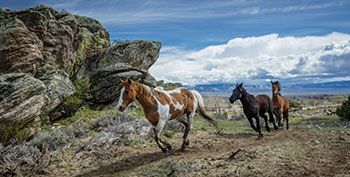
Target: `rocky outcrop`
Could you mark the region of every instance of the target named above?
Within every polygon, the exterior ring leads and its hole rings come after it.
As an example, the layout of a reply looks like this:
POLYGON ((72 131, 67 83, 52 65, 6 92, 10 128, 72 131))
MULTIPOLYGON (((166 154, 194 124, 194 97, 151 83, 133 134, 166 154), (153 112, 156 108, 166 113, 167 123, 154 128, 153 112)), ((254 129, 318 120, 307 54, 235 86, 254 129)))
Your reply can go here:
POLYGON ((129 42, 120 42, 104 52, 96 54, 89 58, 86 66, 81 69, 78 74, 78 78, 88 78, 91 83, 91 90, 92 96, 90 101, 94 103, 108 105, 115 101, 119 96, 119 91, 121 88, 120 79, 129 78, 147 85, 155 87, 156 83, 155 79, 146 71, 152 65, 153 65, 157 58, 161 47, 160 43, 156 41, 133 41, 129 42))
POLYGON ((164 82, 164 80, 160 80, 156 82, 157 87, 160 87, 164 89, 165 90, 171 90, 184 86, 180 83, 172 83, 164 82))
POLYGON ((85 61, 88 56, 95 52, 98 52, 109 47, 109 35, 99 22, 91 18, 78 16, 65 12, 60 13, 49 7, 40 4, 40 6, 21 11, 12 11, 4 9, 0 9, 0 17, 1 21, 0 26, 0 73, 21 72, 29 73, 35 75, 43 75, 47 72, 53 70, 63 70, 71 76, 76 72, 85 61))
POLYGON ((51 120, 73 115, 78 108, 85 104, 105 107, 113 104, 118 97, 121 88, 120 79, 130 78, 151 86, 156 86, 156 81, 147 71, 158 58, 161 46, 160 42, 152 41, 129 41, 119 42, 110 47, 109 34, 99 22, 91 18, 74 15, 67 12, 59 12, 44 5, 20 11, 14 11, 0 8, 0 104, 0 120, 6 120, 16 121, 25 124, 41 115, 49 116, 51 120), (83 90, 76 84, 86 80, 88 87, 83 90))
POLYGON ((29 122, 42 113, 42 109, 45 105, 45 100, 46 86, 42 81, 38 80, 27 74, 19 73, 12 73, 10 74, 5 74, 0 76, 0 122, 14 122, 19 124, 24 125, 29 122))

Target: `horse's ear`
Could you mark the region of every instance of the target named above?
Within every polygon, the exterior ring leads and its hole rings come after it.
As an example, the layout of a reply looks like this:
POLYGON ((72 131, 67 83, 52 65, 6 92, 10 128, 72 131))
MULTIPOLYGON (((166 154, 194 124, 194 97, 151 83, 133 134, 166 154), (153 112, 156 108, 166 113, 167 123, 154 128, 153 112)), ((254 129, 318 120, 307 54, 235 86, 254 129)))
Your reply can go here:
POLYGON ((271 79, 270 83, 271 81, 271 84, 275 84, 274 83, 271 79))
POLYGON ((242 89, 243 85, 243 82, 239 84, 239 88, 240 86, 242 89))
POLYGON ((125 84, 126 81, 120 78, 120 83, 125 84))
POLYGON ((131 84, 133 82, 128 78, 127 80, 128 84, 131 84))

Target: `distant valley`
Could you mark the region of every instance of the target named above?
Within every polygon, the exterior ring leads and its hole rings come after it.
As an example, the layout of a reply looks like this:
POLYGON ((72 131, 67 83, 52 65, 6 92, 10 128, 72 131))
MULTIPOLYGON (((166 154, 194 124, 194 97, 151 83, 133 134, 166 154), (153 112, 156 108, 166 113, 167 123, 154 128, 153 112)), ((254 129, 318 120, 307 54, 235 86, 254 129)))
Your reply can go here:
MULTIPOLYGON (((311 84, 302 84, 282 85, 282 93, 286 95, 317 95, 322 94, 339 95, 350 94, 350 81, 340 81, 336 82, 317 83, 311 84)), ((202 93, 207 94, 230 94, 235 84, 225 83, 217 83, 213 84, 204 84, 193 86, 186 86, 196 90, 202 93)), ((258 94, 263 93, 267 94, 271 94, 271 84, 265 84, 263 85, 245 85, 245 87, 249 93, 258 94)))

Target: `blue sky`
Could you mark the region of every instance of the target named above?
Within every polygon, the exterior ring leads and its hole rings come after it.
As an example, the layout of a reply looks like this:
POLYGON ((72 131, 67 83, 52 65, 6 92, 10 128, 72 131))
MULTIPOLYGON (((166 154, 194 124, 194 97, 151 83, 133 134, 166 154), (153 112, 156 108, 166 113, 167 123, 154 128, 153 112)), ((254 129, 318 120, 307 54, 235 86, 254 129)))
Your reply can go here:
POLYGON ((159 40, 163 45, 162 51, 157 63, 151 68, 151 72, 156 78, 174 82, 178 81, 190 84, 220 82, 229 82, 246 81, 254 83, 266 82, 270 79, 285 79, 291 82, 321 82, 343 80, 350 80, 349 52, 350 40, 350 1, 342 0, 327 1, 315 0, 301 1, 289 0, 235 0, 231 1, 225 0, 208 1, 204 0, 118 0, 114 1, 98 0, 40 1, 1 0, 0 6, 15 9, 23 9, 43 3, 53 7, 59 11, 64 9, 75 14, 93 17, 101 22, 110 33, 111 38, 116 40, 125 39, 131 40, 136 39, 159 40), (324 50, 328 46, 333 46, 331 50, 324 50))

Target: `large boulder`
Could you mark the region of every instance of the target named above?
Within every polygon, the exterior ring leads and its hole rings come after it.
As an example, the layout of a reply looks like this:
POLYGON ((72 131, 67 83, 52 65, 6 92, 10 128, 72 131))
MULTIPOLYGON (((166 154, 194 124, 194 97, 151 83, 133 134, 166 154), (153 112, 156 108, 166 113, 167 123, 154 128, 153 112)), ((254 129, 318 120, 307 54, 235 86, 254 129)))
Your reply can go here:
POLYGON ((118 63, 112 65, 99 69, 93 72, 90 77, 91 87, 91 101, 96 104, 100 104, 109 105, 115 102, 119 96, 120 91, 122 86, 120 79, 124 79, 128 78, 145 84, 151 86, 156 86, 156 81, 148 72, 130 67, 129 65, 118 63))
POLYGON ((73 84, 66 74, 63 72, 56 71, 45 75, 39 79, 45 84, 47 88, 46 97, 46 105, 43 110, 45 114, 49 113, 55 110, 57 106, 59 106, 64 100, 66 98, 71 95, 75 92, 75 89, 73 84))
POLYGON ((19 73, 13 73, 7 74, 0 75, 0 122, 14 122, 20 125, 24 125, 31 121, 37 117, 42 113, 42 109, 45 105, 45 100, 46 88, 45 84, 41 81, 27 74, 19 73))
POLYGON ((100 105, 113 105, 119 96, 119 92, 122 86, 121 87, 120 79, 124 79, 128 78, 153 87, 156 87, 156 81, 147 71, 150 66, 154 64, 158 57, 161 46, 160 42, 154 41, 125 41, 114 45, 106 51, 93 55, 88 59, 86 64, 78 73, 78 78, 83 79, 88 79, 91 83, 91 96, 90 101, 95 104, 100 105))
POLYGON ((159 55, 159 52, 161 47, 161 43, 157 41, 143 41, 138 40, 134 41, 122 41, 115 44, 110 48, 104 52, 100 53, 98 57, 99 59, 97 63, 95 60, 95 68, 102 68, 114 63, 123 63, 135 68, 143 70, 148 70, 156 61, 159 55))
POLYGON ((23 72, 41 76, 52 70, 63 70, 71 76, 76 72, 85 61, 87 57, 93 53, 98 52, 110 46, 109 35, 105 28, 97 21, 90 18, 73 15, 67 12, 58 12, 51 8, 41 4, 40 6, 21 11, 12 11, 5 9, 0 9, 0 73, 23 72))
POLYGON ((50 113, 55 111, 55 110, 63 101, 67 97, 73 94, 75 90, 72 83, 64 73, 60 72, 53 72, 47 75, 46 75, 39 80, 25 73, 12 73, 0 75, 0 122, 15 122, 22 126, 30 122, 41 115, 50 113))

